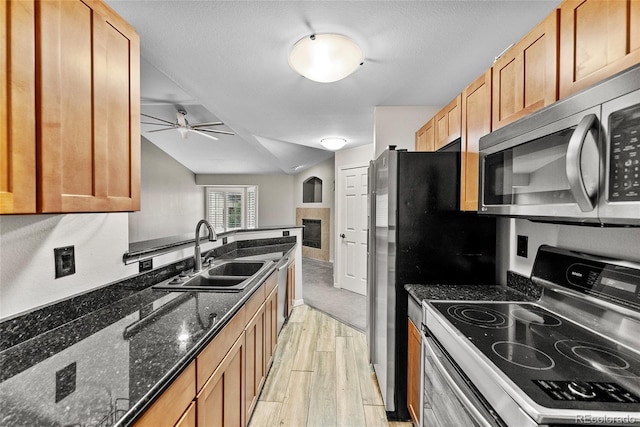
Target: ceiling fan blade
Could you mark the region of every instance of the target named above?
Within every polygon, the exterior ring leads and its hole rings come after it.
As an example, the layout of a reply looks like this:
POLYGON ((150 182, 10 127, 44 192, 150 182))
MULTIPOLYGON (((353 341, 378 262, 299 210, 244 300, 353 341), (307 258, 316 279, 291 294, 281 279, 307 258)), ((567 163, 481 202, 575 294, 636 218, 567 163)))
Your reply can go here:
POLYGON ((212 135, 206 134, 208 133, 200 132, 199 130, 189 129, 189 131, 203 136, 209 138, 213 139, 214 140, 218 140, 218 138, 212 135))
POLYGON ((222 134, 231 135, 236 135, 232 132, 224 131, 220 130, 210 129, 203 129, 197 128, 199 129, 191 129, 194 130, 201 131, 205 132, 222 134))
POLYGON ((157 123, 145 122, 141 122, 139 123, 144 124, 160 126, 174 127, 175 125, 176 124, 171 124, 157 123))
POLYGON ((157 120, 163 122, 173 125, 175 124, 175 123, 162 119, 152 116, 143 113, 139 113, 142 115, 140 116, 143 116, 157 120))
POLYGON ((193 128, 205 126, 213 126, 222 125, 225 123, 218 121, 217 122, 201 123, 191 124, 189 125, 193 128))
POLYGON ((159 132, 164 131, 176 129, 173 127, 166 127, 168 128, 156 129, 147 131, 148 133, 155 132, 159 132))

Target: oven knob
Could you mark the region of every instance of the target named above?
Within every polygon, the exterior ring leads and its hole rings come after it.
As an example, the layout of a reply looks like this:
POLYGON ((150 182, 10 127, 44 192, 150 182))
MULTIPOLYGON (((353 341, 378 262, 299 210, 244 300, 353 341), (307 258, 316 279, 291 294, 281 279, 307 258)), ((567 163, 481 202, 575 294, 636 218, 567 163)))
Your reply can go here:
POLYGON ((576 380, 569 382, 568 387, 569 391, 575 395, 580 396, 584 398, 592 398, 596 396, 595 392, 590 384, 583 381, 576 380))

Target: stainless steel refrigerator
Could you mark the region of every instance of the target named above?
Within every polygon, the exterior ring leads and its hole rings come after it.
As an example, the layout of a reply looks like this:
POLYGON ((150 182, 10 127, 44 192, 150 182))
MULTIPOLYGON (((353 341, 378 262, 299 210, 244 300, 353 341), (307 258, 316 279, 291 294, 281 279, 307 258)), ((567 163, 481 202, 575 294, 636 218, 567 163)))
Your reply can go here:
POLYGON ((409 152, 388 147, 369 167, 369 226, 367 292, 367 335, 371 362, 375 369, 388 417, 394 420, 408 420, 407 399, 407 294, 404 284, 465 284, 482 285, 495 283, 495 248, 496 244, 495 219, 490 217, 480 217, 474 212, 459 212, 460 178, 460 152, 409 152))

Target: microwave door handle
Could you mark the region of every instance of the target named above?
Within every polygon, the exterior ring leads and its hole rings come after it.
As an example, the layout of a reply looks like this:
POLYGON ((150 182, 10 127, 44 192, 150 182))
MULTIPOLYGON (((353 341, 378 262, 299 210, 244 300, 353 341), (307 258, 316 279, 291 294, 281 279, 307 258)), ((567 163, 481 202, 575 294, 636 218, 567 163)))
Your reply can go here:
POLYGON ((571 136, 567 149, 566 162, 566 171, 571 193, 582 212, 588 212, 593 210, 595 206, 592 196, 587 192, 582 175, 581 160, 582 150, 587 136, 591 130, 597 123, 597 118, 595 114, 590 114, 583 117, 571 136))

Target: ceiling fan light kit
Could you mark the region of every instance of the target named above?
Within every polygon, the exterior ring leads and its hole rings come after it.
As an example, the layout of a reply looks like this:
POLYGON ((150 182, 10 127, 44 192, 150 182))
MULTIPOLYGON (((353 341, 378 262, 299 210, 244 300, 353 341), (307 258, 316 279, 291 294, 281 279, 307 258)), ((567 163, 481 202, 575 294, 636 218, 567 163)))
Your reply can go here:
POLYGON ((338 150, 345 146, 347 142, 346 139, 338 137, 328 137, 320 140, 320 143, 326 148, 333 151, 338 150))
POLYGON ((315 34, 299 40, 293 47, 289 56, 289 64, 294 71, 310 80, 323 83, 328 83, 338 81, 352 74, 363 62, 363 53, 359 46, 351 39, 343 35, 326 33, 328 34, 315 34))
POLYGON ((147 132, 158 132, 175 129, 181 134, 182 139, 186 139, 189 132, 198 134, 205 137, 215 140, 219 139, 211 133, 219 134, 234 135, 234 133, 226 131, 206 128, 206 127, 223 125, 224 123, 219 121, 213 122, 190 124, 186 118, 187 112, 184 110, 178 110, 176 114, 176 123, 142 113, 141 116, 147 117, 158 121, 158 123, 144 122, 140 122, 143 124, 162 126, 162 128, 151 130, 147 132))

